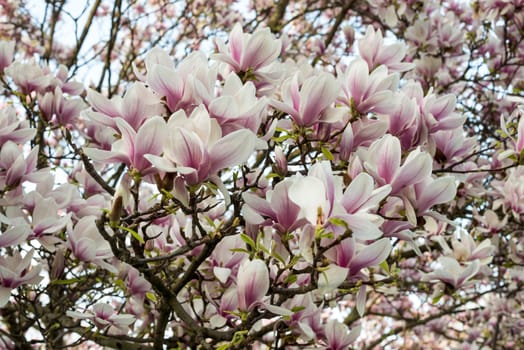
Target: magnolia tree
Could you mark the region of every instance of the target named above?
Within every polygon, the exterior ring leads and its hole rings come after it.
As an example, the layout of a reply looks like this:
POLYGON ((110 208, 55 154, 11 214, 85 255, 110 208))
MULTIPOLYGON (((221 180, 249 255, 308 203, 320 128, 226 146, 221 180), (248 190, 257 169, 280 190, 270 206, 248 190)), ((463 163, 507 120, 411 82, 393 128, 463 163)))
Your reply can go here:
POLYGON ((524 346, 524 130, 523 106, 524 67, 524 1, 293 1, 158 1, 3 1, 1 10, 0 79, 0 348, 233 349, 516 349, 524 346))

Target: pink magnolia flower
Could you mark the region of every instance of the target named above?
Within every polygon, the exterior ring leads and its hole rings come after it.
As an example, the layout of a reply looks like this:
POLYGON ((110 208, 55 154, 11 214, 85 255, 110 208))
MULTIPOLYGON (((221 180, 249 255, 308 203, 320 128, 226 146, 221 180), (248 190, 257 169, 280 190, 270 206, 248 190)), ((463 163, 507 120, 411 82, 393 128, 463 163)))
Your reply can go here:
POLYGON ((164 109, 159 96, 152 91, 145 85, 141 83, 132 84, 123 97, 115 96, 110 99, 93 90, 88 90, 87 95, 87 99, 89 103, 95 110, 84 111, 88 118, 98 123, 111 127, 116 128, 116 118, 119 117, 123 119, 137 132, 141 125, 150 117, 161 115, 164 109))
POLYGON ((465 283, 476 275, 479 270, 480 266, 479 260, 475 260, 464 266, 460 264, 453 257, 442 256, 437 259, 437 266, 433 271, 422 276, 423 281, 439 280, 451 286, 455 289, 458 289, 465 285, 465 283))
POLYGON ((385 45, 382 33, 380 30, 375 31, 371 25, 369 25, 366 30, 365 36, 358 41, 359 53, 361 57, 365 60, 371 72, 379 65, 385 65, 390 72, 403 72, 413 68, 414 64, 401 62, 407 53, 407 46, 402 43, 396 43, 388 45, 385 45))
POLYGON ((164 139, 163 157, 150 154, 145 156, 158 170, 170 173, 177 172, 183 175, 189 184, 197 184, 216 174, 219 170, 241 164, 247 160, 255 148, 256 136, 250 131, 245 129, 237 130, 223 137, 221 129, 216 120, 210 118, 208 113, 204 106, 200 106, 193 111, 188 119, 184 111, 180 111, 171 116, 167 124, 167 129, 170 137, 164 139))
POLYGON ((92 321, 98 329, 103 330, 109 328, 109 332, 115 334, 124 334, 128 333, 130 325, 135 321, 135 317, 129 314, 117 314, 111 305, 104 303, 97 303, 92 306, 92 310, 84 313, 73 311, 67 311, 66 315, 73 318, 82 319, 86 319, 92 321))
POLYGON ((386 134, 380 139, 374 142, 367 151, 363 151, 359 154, 364 162, 364 166, 379 184, 391 184, 391 194, 396 194, 403 189, 411 185, 418 183, 431 176, 432 166, 432 159, 429 154, 418 149, 412 150, 401 165, 401 151, 400 141, 392 135, 386 134))
POLYGON ((343 350, 348 349, 350 344, 351 344, 357 339, 360 334, 361 330, 360 325, 352 329, 350 333, 346 325, 335 320, 330 320, 325 326, 325 333, 327 349, 330 350, 343 350))
POLYGON ((29 230, 22 225, 16 225, 18 226, 13 226, 6 229, 0 232, 0 247, 7 247, 14 246, 21 243, 25 241, 29 235, 29 230))
POLYGON ((455 128, 457 129, 439 131, 430 135, 429 137, 434 143, 438 153, 437 152, 436 159, 444 157, 445 162, 450 163, 461 159, 473 153, 476 146, 476 141, 474 137, 466 137, 462 128, 455 128))
POLYGON ((0 73, 2 73, 4 69, 10 65, 13 60, 14 56, 15 42, 13 41, 6 41, 2 40, 1 42, 0 40, 0 73))
POLYGON ((445 176, 437 178, 428 177, 414 185, 414 197, 409 197, 418 215, 420 216, 427 212, 431 207, 435 205, 449 202, 455 198, 456 194, 456 181, 454 177, 450 176, 445 176))
POLYGON ((20 89, 22 93, 29 94, 34 91, 39 92, 44 92, 52 83, 53 78, 49 71, 41 68, 34 59, 27 62, 13 61, 8 67, 4 69, 4 73, 10 76, 14 82, 20 89))
POLYGON ((0 108, 0 148, 9 141, 19 144, 23 144, 28 141, 32 139, 36 132, 36 129, 30 128, 28 120, 21 120, 17 117, 15 108, 9 105, 0 108))
POLYGON ((307 341, 312 339, 316 339, 325 333, 321 321, 322 312, 321 308, 316 305, 314 301, 311 293, 305 293, 307 294, 296 295, 290 300, 286 301, 283 306, 291 310, 295 309, 296 311, 289 317, 287 322, 295 332, 301 333, 301 338, 307 341))
POLYGON ((57 86, 53 92, 49 92, 39 96, 39 107, 46 119, 58 124, 68 126, 74 123, 80 114, 80 112, 86 108, 86 104, 79 98, 73 99, 64 97, 62 90, 57 86))
POLYGON ((242 195, 245 203, 243 210, 244 217, 247 223, 254 225, 259 225, 272 224, 277 231, 282 233, 287 232, 291 232, 305 224, 308 220, 299 217, 301 207, 291 200, 289 196, 289 190, 293 183, 289 178, 277 184, 273 190, 266 192, 266 199, 263 199, 252 193, 246 192, 242 195), (269 218, 266 221, 263 217, 269 218))
POLYGON ((379 203, 391 192, 391 186, 387 185, 375 188, 373 178, 369 175, 365 173, 361 173, 357 175, 346 189, 341 199, 341 203, 347 213, 339 215, 340 218, 344 219, 348 226, 353 232, 353 236, 358 239, 364 240, 375 239, 381 236, 382 232, 379 227, 383 221, 376 215, 368 212, 377 210, 379 203))
POLYGON ((438 96, 434 94, 430 91, 424 98, 421 105, 421 113, 424 118, 426 126, 429 132, 432 133, 442 130, 448 130, 462 127, 466 118, 466 116, 454 112, 456 104, 456 97, 450 94, 438 96))
POLYGON ((400 92, 397 96, 399 103, 391 108, 393 109, 383 117, 389 122, 388 129, 389 133, 399 138, 404 149, 409 149, 417 143, 419 137, 420 117, 420 110, 416 100, 411 98, 400 92))
POLYGON ((401 154, 400 141, 392 135, 386 134, 380 139, 376 141, 370 146, 368 150, 363 150, 359 153, 359 157, 363 160, 365 168, 375 179, 379 184, 391 184, 391 194, 396 194, 404 188, 417 183, 431 176, 432 166, 432 158, 428 153, 420 151, 418 148, 410 152, 401 166, 401 154))
POLYGON ((357 244, 354 238, 350 237, 341 241, 340 243, 326 252, 326 256, 336 263, 336 265, 345 268, 346 277, 352 278, 361 277, 359 274, 362 269, 372 266, 376 266, 386 259, 391 251, 392 247, 390 240, 387 238, 383 238, 371 244, 367 245, 357 244))
POLYGON ((265 262, 259 259, 255 259, 253 260, 247 260, 240 265, 237 276, 237 290, 238 306, 241 311, 248 311, 252 309, 262 302, 262 300, 269 289, 269 272, 265 262))
POLYGON ((498 209, 501 205, 506 210, 512 213, 514 218, 520 221, 523 213, 524 215, 524 183, 522 180, 524 177, 524 166, 519 166, 508 170, 509 174, 506 179, 494 181, 493 186, 500 196, 500 198, 495 200, 493 206, 493 210, 498 209))
POLYGON ((0 188, 4 189, 7 187, 12 189, 24 181, 35 179, 43 172, 37 170, 38 147, 34 147, 25 158, 20 146, 11 141, 7 141, 0 150, 0 188))
POLYGON ((452 257, 461 262, 473 261, 478 259, 481 265, 485 265, 491 262, 495 248, 489 239, 485 239, 481 242, 477 244, 471 235, 463 231, 461 231, 458 236, 451 239, 451 249, 445 241, 444 236, 437 236, 432 239, 436 240, 440 244, 445 254, 452 257))
POLYGON ((48 249, 52 251, 54 250, 54 245, 60 241, 60 239, 54 235, 66 226, 70 219, 71 214, 60 216, 58 213, 58 206, 53 198, 45 198, 40 195, 36 193, 34 207, 31 211, 31 226, 32 232, 29 237, 29 239, 35 238, 48 249))
POLYGON ((517 134, 517 138, 513 137, 512 133, 508 129, 506 120, 504 116, 500 116, 501 130, 508 136, 512 143, 512 148, 505 151, 502 156, 499 156, 500 160, 512 154, 520 155, 520 154, 524 148, 524 106, 520 105, 514 114, 518 117, 517 134))
POLYGON ((397 74, 388 74, 386 66, 379 66, 370 73, 369 68, 366 62, 360 58, 357 58, 344 70, 337 66, 337 73, 338 79, 342 84, 342 94, 339 94, 337 101, 363 114, 370 112, 382 113, 387 114, 397 102, 394 97, 393 91, 397 88, 399 78, 397 74))
POLYGON ((246 245, 242 240, 239 235, 225 237, 217 244, 210 258, 210 263, 213 268, 213 274, 220 282, 225 284, 229 281, 232 274, 238 267, 245 258, 244 254, 235 251, 235 249, 241 248, 246 245))
POLYGON ((256 89, 253 83, 248 81, 245 85, 236 74, 232 73, 227 78, 225 82, 220 96, 214 99, 210 102, 208 107, 210 116, 216 119, 222 127, 223 134, 227 134, 233 131, 241 129, 248 129, 257 134, 257 132, 265 114, 266 114, 267 104, 266 98, 257 99, 256 94, 256 89))
POLYGON ((270 104, 274 107, 290 115, 297 125, 302 126, 312 126, 322 121, 329 122, 337 121, 342 119, 341 113, 345 113, 345 109, 329 107, 332 105, 340 91, 340 85, 332 75, 328 73, 322 73, 309 77, 299 86, 299 75, 297 73, 282 84, 282 102, 277 100, 272 100, 270 104))
POLYGON ((158 156, 162 153, 162 147, 167 137, 167 132, 163 118, 158 116, 150 118, 139 127, 137 132, 123 119, 118 117, 114 119, 117 127, 121 134, 121 138, 112 144, 111 151, 102 150, 93 148, 84 148, 85 154, 96 161, 104 163, 124 163, 132 169, 136 170, 142 175, 146 175, 154 172, 154 170, 145 156, 146 154, 158 156))
POLYGON ((388 120, 379 120, 362 117, 357 120, 347 125, 342 134, 340 145, 340 158, 344 160, 348 160, 356 149, 360 146, 368 147, 374 141, 382 137, 388 129, 388 120))
POLYGON ((138 270, 130 266, 129 265, 129 269, 127 273, 126 282, 127 286, 127 290, 132 296, 137 297, 142 300, 145 298, 145 294, 150 291, 152 287, 150 282, 148 282, 145 278, 141 276, 138 270))
POLYGON ((39 274, 42 268, 43 267, 39 265, 31 267, 31 263, 34 251, 32 250, 29 252, 22 258, 19 252, 15 250, 12 256, 0 256, 0 308, 6 305, 9 299, 12 290, 19 287, 20 285, 29 284, 38 284, 42 278, 39 274))
POLYGON ((184 59, 175 67, 173 59, 164 51, 158 48, 154 48, 148 54, 145 59, 146 68, 147 72, 146 75, 140 74, 135 68, 135 73, 141 80, 145 82, 161 97, 165 97, 165 101, 169 111, 174 112, 180 109, 184 109, 189 114, 195 106, 202 104, 208 105, 212 98, 217 77, 217 68, 209 67, 207 58, 200 52, 195 52, 191 54, 184 59))
POLYGON ((91 216, 87 216, 80 219, 72 229, 71 224, 68 228, 68 245, 75 257, 81 261, 95 264, 112 272, 116 273, 117 271, 115 267, 104 260, 114 257, 108 242, 101 236, 95 222, 95 217, 91 216))
POLYGON ((222 40, 216 40, 218 52, 213 57, 228 64, 237 72, 257 71, 275 61, 281 52, 282 43, 280 39, 275 39, 268 28, 259 29, 252 34, 244 33, 241 25, 237 23, 231 32, 229 38, 228 47, 222 40))

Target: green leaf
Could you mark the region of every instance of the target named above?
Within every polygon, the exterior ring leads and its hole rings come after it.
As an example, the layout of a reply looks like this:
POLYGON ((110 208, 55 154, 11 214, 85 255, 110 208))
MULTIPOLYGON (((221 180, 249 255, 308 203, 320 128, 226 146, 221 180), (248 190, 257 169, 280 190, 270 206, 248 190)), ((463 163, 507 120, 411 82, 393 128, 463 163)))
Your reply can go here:
POLYGON ((241 239, 249 246, 254 250, 256 250, 256 245, 254 241, 247 235, 243 233, 241 233, 240 236, 241 239))
POLYGON ((321 147, 321 151, 324 156, 327 160, 334 161, 334 157, 330 150, 324 147, 321 147))
POLYGON ((386 260, 383 261, 383 262, 378 265, 385 270, 388 275, 390 275, 390 271, 389 266, 386 260))
POLYGON ((444 294, 445 293, 440 293, 440 294, 433 298, 431 302, 433 303, 431 304, 435 304, 438 303, 444 294))
POLYGON ((342 219, 334 217, 330 218, 329 217, 329 222, 337 226, 346 228, 347 230, 348 228, 347 223, 342 219))
POLYGON ((154 293, 150 292, 146 292, 146 298, 155 303, 157 302, 157 299, 154 293))
POLYGON ((232 252, 247 253, 247 254, 251 253, 246 249, 240 248, 233 248, 229 250, 232 252))
POLYGON ((118 228, 122 229, 130 233, 136 240, 142 244, 145 244, 145 242, 143 238, 135 231, 130 228, 122 226, 118 226, 118 228))
POLYGON ((68 285, 81 282, 85 279, 82 278, 72 278, 74 279, 59 280, 55 280, 51 281, 51 284, 56 285, 68 285))
POLYGON ((287 283, 291 284, 297 281, 298 278, 297 275, 291 274, 286 278, 285 283, 287 283))
POLYGON ((116 286, 123 290, 126 290, 126 286, 124 281, 120 279, 118 279, 114 282, 116 286))
POLYGON ((307 307, 303 306, 295 306, 290 310, 295 313, 296 312, 298 312, 303 310, 307 307))

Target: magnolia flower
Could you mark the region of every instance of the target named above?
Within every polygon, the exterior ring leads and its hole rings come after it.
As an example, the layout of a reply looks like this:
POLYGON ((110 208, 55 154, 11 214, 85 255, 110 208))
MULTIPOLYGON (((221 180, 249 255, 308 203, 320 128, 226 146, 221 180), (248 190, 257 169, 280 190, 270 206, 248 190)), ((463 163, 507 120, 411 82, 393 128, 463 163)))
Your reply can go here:
POLYGON ((410 199, 419 217, 428 212, 431 207, 435 205, 450 202, 456 195, 456 181, 454 177, 450 176, 445 176, 437 178, 428 177, 414 185, 414 197, 410 199))
POLYGON ((321 321, 322 309, 315 304, 312 293, 308 293, 304 294, 294 295, 292 299, 285 302, 283 306, 291 310, 296 310, 288 319, 287 323, 291 326, 294 331, 301 333, 304 340, 316 339, 324 333, 324 330, 321 321))
POLYGON ((348 160, 356 149, 360 146, 368 147, 374 141, 382 137, 388 129, 388 120, 378 120, 362 117, 346 126, 342 134, 340 145, 340 158, 344 160, 348 160))
POLYGON ((270 64, 276 60, 280 53, 282 45, 281 40, 274 37, 268 28, 259 29, 252 34, 244 33, 241 25, 237 23, 231 32, 229 38, 228 47, 220 39, 216 40, 217 49, 219 53, 214 55, 213 57, 228 64, 237 72, 246 72, 249 70, 256 71, 270 64))
POLYGON ((450 94, 438 96, 430 92, 423 99, 421 107, 421 113, 424 118, 426 126, 429 132, 434 133, 440 130, 448 130, 462 127, 466 118, 466 116, 454 112, 456 104, 456 98, 454 95, 450 94))
POLYGON ((47 70, 43 70, 33 58, 32 60, 25 62, 15 61, 6 68, 4 69, 4 73, 10 76, 14 82, 20 89, 22 93, 29 94, 34 91, 43 92, 52 82, 53 78, 47 70))
POLYGON ((461 127, 453 130, 445 130, 439 131, 430 135, 430 138, 434 143, 439 153, 434 156, 438 159, 443 157, 447 163, 452 163, 453 161, 460 160, 473 153, 476 146, 476 141, 474 137, 466 137, 461 127))
POLYGON ((116 268, 104 260, 113 257, 111 249, 108 242, 101 236, 96 226, 95 217, 91 216, 87 216, 80 219, 73 228, 69 225, 68 230, 68 244, 75 257, 81 261, 96 264, 112 272, 117 272, 116 268))
POLYGON ((356 244, 355 238, 351 237, 341 241, 340 243, 326 252, 326 256, 336 263, 337 266, 344 268, 344 277, 341 282, 347 277, 352 277, 359 276, 359 272, 365 268, 378 265, 386 259, 391 251, 392 247, 390 240, 387 238, 383 238, 369 245, 356 244))
POLYGON ((337 66, 337 75, 342 85, 342 95, 338 96, 337 101, 363 114, 370 112, 382 113, 386 114, 397 104, 392 91, 397 88, 399 78, 397 74, 388 74, 386 66, 380 66, 370 73, 369 68, 366 62, 360 58, 356 58, 344 71, 337 66))
POLYGON ((58 206, 53 198, 44 198, 39 194, 35 192, 35 205, 31 214, 32 217, 31 222, 32 233, 29 238, 35 238, 49 250, 55 250, 53 245, 61 241, 54 234, 64 228, 69 221, 71 214, 68 214, 64 216, 59 216, 58 211, 58 206))
POLYGON ((258 99, 256 96, 256 88, 252 82, 247 82, 245 85, 236 74, 232 73, 227 78, 224 84, 221 96, 211 101, 209 105, 209 114, 218 121, 222 128, 223 133, 227 134, 233 131, 241 129, 248 129, 257 134, 258 130, 266 111, 267 103, 265 98, 258 99))
POLYGON ((404 188, 422 181, 431 176, 432 166, 432 158, 428 153, 420 151, 418 148, 410 152, 401 166, 401 148, 400 141, 395 137, 389 134, 385 134, 381 139, 377 140, 371 145, 367 151, 361 151, 359 155, 364 160, 364 166, 379 184, 391 184, 391 194, 396 194, 404 188))
POLYGON ((136 68, 133 70, 139 79, 147 83, 159 96, 164 97, 168 110, 174 112, 182 108, 189 114, 195 106, 202 104, 208 105, 214 94, 215 83, 217 78, 217 68, 209 67, 208 61, 202 52, 195 52, 189 55, 185 58, 175 67, 173 58, 164 51, 159 48, 154 48, 146 55, 145 62, 147 72, 145 75, 138 72, 136 68))
POLYGON ((17 144, 23 144, 28 141, 32 139, 36 132, 36 129, 30 128, 28 120, 21 120, 17 117, 16 112, 13 106, 8 105, 0 108, 0 148, 9 141, 11 141, 17 144))
POLYGON ((242 195, 245 202, 243 209, 243 214, 247 223, 254 225, 263 225, 267 223, 264 217, 268 218, 270 224, 279 232, 290 232, 302 226, 308 221, 304 218, 299 218, 300 206, 291 200, 289 196, 289 190, 293 183, 292 179, 287 179, 277 184, 273 190, 266 192, 266 199, 261 198, 252 193, 246 192, 242 195))
POLYGON ((86 104, 81 99, 77 98, 75 99, 65 98, 60 87, 56 87, 54 92, 49 92, 39 96, 39 107, 46 119, 62 125, 71 125, 79 115, 82 110, 86 108, 86 104))
POLYGON ((477 260, 483 265, 488 264, 492 260, 495 247, 488 238, 477 244, 474 240, 471 235, 463 231, 461 231, 458 236, 458 240, 455 236, 451 240, 451 249, 442 236, 437 236, 432 239, 435 240, 439 243, 443 250, 444 254, 454 257, 457 261, 464 262, 477 260))
POLYGON ((282 97, 283 101, 274 100, 270 101, 272 106, 290 115, 297 125, 302 126, 312 126, 322 121, 331 122, 341 120, 345 110, 341 108, 334 108, 330 107, 335 100, 340 90, 340 85, 332 75, 328 73, 323 73, 308 77, 300 86, 298 78, 299 76, 297 72, 295 75, 287 79, 282 85, 282 97))
POLYGON ((263 298, 269 289, 269 272, 265 262, 259 259, 247 260, 240 265, 237 276, 237 290, 238 306, 241 311, 248 311, 254 308, 257 304, 261 303, 263 298))
POLYGON ((93 148, 84 148, 85 154, 94 160, 104 163, 108 163, 121 162, 138 171, 144 176, 154 171, 151 167, 150 163, 144 156, 148 154, 159 156, 162 152, 162 146, 167 136, 164 120, 159 115, 146 120, 136 131, 124 119, 117 117, 115 120, 116 125, 121 134, 121 138, 112 144, 111 151, 102 150, 93 148))
POLYGON ((135 321, 135 317, 129 314, 117 314, 111 305, 104 303, 97 303, 92 306, 92 310, 84 313, 73 311, 67 311, 66 315, 73 318, 91 320, 99 330, 104 330, 109 327, 110 333, 123 334, 127 333, 131 324, 135 321))
POLYGON ((130 266, 128 268, 126 282, 127 286, 127 290, 132 296, 137 297, 142 300, 143 300, 147 292, 151 291, 151 283, 147 281, 144 277, 141 276, 138 270, 130 266))
POLYGON ((10 65, 13 60, 14 57, 15 41, 6 41, 2 40, 1 42, 0 40, 0 72, 1 74, 3 70, 10 65))
POLYGON ((438 266, 430 273, 423 274, 422 279, 423 281, 439 280, 451 286, 455 289, 461 288, 465 283, 476 275, 479 270, 480 266, 479 260, 475 260, 463 267, 455 258, 444 256, 440 256, 437 261, 438 266))
POLYGON ((31 218, 29 221, 26 214, 21 208, 11 207, 6 212, 7 217, 0 214, 0 221, 12 226, 24 229, 23 235, 29 240, 36 239, 50 251, 54 251, 55 245, 62 241, 54 234, 61 230, 69 222, 71 214, 61 216, 58 212, 58 206, 53 198, 45 198, 37 192, 33 191, 26 198, 26 209, 30 214, 31 218))
POLYGON ((32 250, 29 252, 22 258, 19 252, 15 250, 12 256, 0 256, 0 308, 6 305, 9 299, 12 290, 24 284, 36 284, 40 282, 42 278, 39 274, 42 268, 43 267, 39 265, 31 267, 31 263, 34 251, 32 250))
POLYGON ((402 43, 396 43, 388 45, 385 45, 382 33, 380 30, 375 31, 371 25, 369 25, 366 30, 365 36, 358 41, 359 54, 367 63, 370 71, 380 65, 385 65, 390 72, 403 72, 412 69, 415 65, 412 63, 404 63, 402 61, 406 54, 407 50, 407 46, 402 43))
POLYGON ((42 172, 37 170, 38 147, 36 147, 31 150, 25 158, 20 146, 11 141, 7 141, 0 149, 0 188, 5 188, 6 187, 12 188, 17 186, 24 181, 27 180, 37 179, 42 172))
POLYGON ((325 333, 327 349, 330 350, 343 350, 348 349, 350 344, 351 344, 357 339, 360 334, 361 330, 360 326, 354 327, 349 333, 347 326, 344 324, 334 320, 330 320, 325 326, 325 333))
POLYGON ((22 225, 13 226, 8 228, 2 232, 0 232, 0 247, 7 247, 14 246, 21 243, 26 240, 30 233, 26 226, 22 225))
POLYGON ((189 184, 197 184, 216 174, 219 170, 240 164, 246 161, 255 148, 256 136, 250 131, 245 129, 237 130, 222 137, 222 131, 216 120, 210 118, 203 105, 194 110, 189 119, 183 111, 176 112, 168 121, 167 128, 170 136, 164 139, 163 157, 151 154, 145 156, 158 170, 170 173, 177 172, 183 175, 189 184))
POLYGON ((373 180, 371 176, 365 173, 361 173, 357 175, 346 189, 341 199, 341 203, 347 213, 338 215, 338 217, 342 218, 353 232, 355 238, 364 240, 375 239, 381 236, 382 232, 379 227, 384 221, 378 216, 369 212, 378 209, 379 203, 391 192, 391 186, 387 185, 377 188, 375 188, 373 180))
POLYGON ((233 269, 236 269, 245 257, 245 255, 239 252, 235 252, 235 250, 244 247, 245 245, 239 235, 234 235, 225 237, 217 244, 210 257, 214 276, 222 283, 227 283, 232 273, 233 269))
POLYGON ((493 182, 493 186, 500 196, 500 198, 496 200, 493 205, 493 210, 497 210, 502 205, 505 210, 511 211, 513 217, 520 221, 523 213, 524 215, 524 183, 522 180, 524 177, 524 166, 518 166, 518 167, 509 169, 507 178, 503 180, 498 180, 493 182))
POLYGON ((517 128, 517 137, 516 139, 508 129, 506 120, 503 115, 500 117, 501 129, 509 138, 511 142, 512 148, 505 151, 499 157, 500 160, 512 154, 520 155, 520 154, 524 148, 524 105, 519 105, 518 109, 514 113, 514 115, 519 117, 517 128))
POLYGON ((144 84, 140 83, 133 83, 126 92, 123 97, 115 96, 109 99, 94 90, 88 90, 86 98, 95 111, 85 111, 86 115, 92 120, 106 126, 117 128, 116 118, 119 117, 123 119, 137 132, 141 125, 149 118, 154 116, 161 115, 164 110, 159 97, 144 84))

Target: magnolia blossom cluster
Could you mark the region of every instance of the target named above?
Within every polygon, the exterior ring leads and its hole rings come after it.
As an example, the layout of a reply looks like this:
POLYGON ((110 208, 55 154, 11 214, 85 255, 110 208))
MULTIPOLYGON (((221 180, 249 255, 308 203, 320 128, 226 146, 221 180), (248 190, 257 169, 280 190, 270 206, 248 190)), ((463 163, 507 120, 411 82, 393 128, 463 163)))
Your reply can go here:
MULTIPOLYGON (((44 325, 61 324, 73 333, 104 345, 111 336, 136 339, 159 348, 196 341, 221 348, 268 348, 267 344, 347 350, 367 328, 355 320, 387 309, 387 295, 409 291, 408 280, 434 290, 434 303, 468 291, 490 274, 510 275, 516 289, 522 285, 515 270, 491 270, 501 241, 509 239, 512 263, 521 266, 524 259, 522 238, 494 238, 501 227, 495 211, 501 208, 521 222, 523 166, 513 167, 521 159, 523 123, 520 119, 511 149, 496 160, 513 169, 493 182, 493 189, 500 197, 490 210, 469 219, 483 222, 477 231, 466 232, 440 208, 456 207, 469 213, 472 207, 454 201, 457 196, 474 193, 469 171, 475 164, 470 156, 479 150, 475 138, 464 134, 465 116, 456 111, 456 96, 432 90, 413 77, 427 68, 428 57, 412 60, 412 46, 402 43, 388 44, 381 31, 369 26, 358 44, 358 55, 332 69, 319 68, 304 60, 280 59, 286 52, 285 43, 266 28, 247 34, 236 24, 226 42, 217 38, 215 55, 194 52, 178 62, 164 50, 155 47, 145 55, 143 67, 133 66, 136 78, 121 95, 112 96, 69 80, 66 66, 51 68, 32 61, 14 60, 14 43, 0 43, 0 71, 4 88, 20 98, 17 103, 0 107, 0 250, 0 307, 15 309, 28 293, 34 292, 34 315, 56 302, 51 297, 71 291, 59 314, 41 316, 44 325), (347 306, 344 323, 333 315, 333 310, 347 306), (54 167, 66 169, 66 178, 54 167), (93 325, 101 336, 89 331, 93 325)), ((437 38, 420 35, 427 31, 428 19, 421 17, 405 34, 406 41, 427 49, 441 47, 455 53, 459 39, 441 19, 437 38)), ((380 15, 394 23, 394 9, 387 6, 380 15)), ((400 308, 410 307, 413 301, 405 297, 400 308)))

